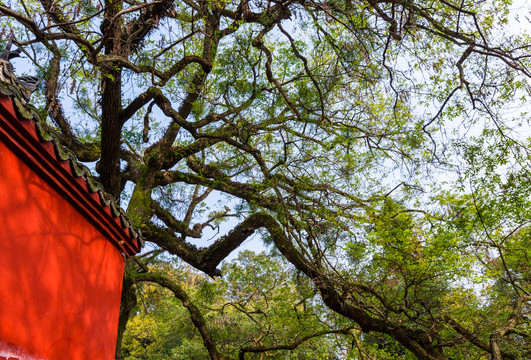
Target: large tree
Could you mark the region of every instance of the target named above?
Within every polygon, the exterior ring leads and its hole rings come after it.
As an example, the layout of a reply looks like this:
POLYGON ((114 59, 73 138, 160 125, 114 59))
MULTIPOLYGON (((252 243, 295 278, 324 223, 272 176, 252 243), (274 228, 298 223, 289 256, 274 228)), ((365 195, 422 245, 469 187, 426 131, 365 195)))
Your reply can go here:
POLYGON ((272 245, 301 275, 311 280, 325 305, 349 321, 369 339, 378 334, 418 359, 484 358, 513 359, 529 356, 527 235, 528 207, 527 144, 514 136, 510 115, 503 107, 527 96, 527 37, 517 36, 508 24, 514 11, 506 1, 298 0, 185 1, 87 0, 67 1, 16 0, 0 3, 0 19, 5 41, 10 33, 46 81, 43 95, 33 97, 50 124, 82 162, 93 163, 105 190, 126 207, 128 216, 141 231, 153 252, 130 260, 124 280, 117 358, 125 325, 136 302, 136 283, 152 282, 172 290, 188 310, 212 360, 223 357, 202 313, 178 284, 145 266, 156 256, 172 254, 212 277, 223 275, 217 266, 249 237, 272 245))

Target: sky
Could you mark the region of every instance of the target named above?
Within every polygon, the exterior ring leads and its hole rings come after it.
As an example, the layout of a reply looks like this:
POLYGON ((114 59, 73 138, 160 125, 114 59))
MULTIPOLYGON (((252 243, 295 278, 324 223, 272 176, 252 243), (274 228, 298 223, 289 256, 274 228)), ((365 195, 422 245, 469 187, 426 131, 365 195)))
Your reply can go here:
MULTIPOLYGON (((528 0, 516 0, 511 7, 512 11, 511 20, 507 29, 510 34, 515 34, 519 33, 523 30, 531 33, 531 2, 528 0)), ((205 235, 203 239, 199 241, 193 240, 191 242, 198 246, 202 246, 211 244, 219 236, 230 231, 234 225, 238 224, 238 220, 234 219, 227 222, 220 228, 218 232, 211 229, 205 229, 205 235)), ((12 60, 17 75, 35 75, 34 67, 29 59, 23 57, 12 60)), ((260 240, 258 235, 254 235, 251 239, 249 239, 236 251, 226 260, 230 260, 237 256, 237 253, 242 250, 253 250, 257 252, 262 251, 266 249, 260 240)), ((521 128, 521 135, 531 135, 531 127, 527 125, 521 128)), ((514 108, 514 113, 522 112, 522 110, 531 112, 531 108, 526 109, 514 108)), ((219 196, 214 195, 211 200, 213 204, 219 200, 219 196)), ((126 206, 127 202, 121 205, 126 206)))

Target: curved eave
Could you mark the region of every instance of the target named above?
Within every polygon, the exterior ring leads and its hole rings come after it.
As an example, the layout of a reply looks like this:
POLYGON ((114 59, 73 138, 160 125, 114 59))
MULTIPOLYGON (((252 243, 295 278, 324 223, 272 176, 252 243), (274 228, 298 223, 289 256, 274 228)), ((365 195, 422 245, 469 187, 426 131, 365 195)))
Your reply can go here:
POLYGON ((0 93, 0 140, 34 171, 63 197, 109 240, 126 257, 133 256, 140 251, 142 243, 140 234, 134 230, 123 215, 122 210, 109 201, 105 193, 91 182, 86 172, 79 171, 79 166, 74 159, 70 158, 65 159, 60 146, 57 141, 44 139, 36 121, 20 116, 15 109, 13 98, 0 93))

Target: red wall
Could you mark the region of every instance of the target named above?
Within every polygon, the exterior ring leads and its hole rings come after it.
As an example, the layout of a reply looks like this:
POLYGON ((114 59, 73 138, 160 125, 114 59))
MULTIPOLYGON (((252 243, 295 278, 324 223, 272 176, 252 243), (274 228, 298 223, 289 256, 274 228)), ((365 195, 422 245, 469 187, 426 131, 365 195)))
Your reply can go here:
POLYGON ((114 358, 124 260, 123 255, 97 230, 65 200, 0 142, 0 359, 48 359, 52 360, 71 359, 110 359, 114 358))

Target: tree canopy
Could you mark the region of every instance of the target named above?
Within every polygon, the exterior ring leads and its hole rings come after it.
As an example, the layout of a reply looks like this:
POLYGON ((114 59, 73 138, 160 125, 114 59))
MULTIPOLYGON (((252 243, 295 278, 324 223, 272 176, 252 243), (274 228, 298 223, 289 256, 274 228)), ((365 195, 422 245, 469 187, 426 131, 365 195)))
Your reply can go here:
MULTIPOLYGON (((263 343, 246 344, 251 326, 242 322, 240 340, 220 337, 213 316, 220 313, 198 306, 197 289, 180 281, 172 266, 159 264, 175 256, 213 279, 223 275, 219 264, 250 238, 268 245, 272 255, 288 262, 294 278, 286 286, 306 286, 319 295, 315 306, 325 306, 326 329, 318 326, 308 337, 344 332, 357 349, 387 349, 388 358, 447 359, 481 358, 512 359, 531 357, 529 318, 529 203, 530 198, 528 116, 524 106, 529 95, 529 36, 514 30, 523 9, 504 0, 435 0, 424 2, 396 0, 186 0, 182 1, 92 0, 1 0, 0 9, 3 41, 12 36, 46 83, 32 100, 80 161, 92 164, 103 187, 120 203, 147 241, 146 253, 129 260, 124 280, 117 357, 122 359, 122 339, 129 317, 137 312, 138 292, 154 285, 168 289, 184 305, 210 359, 247 358, 284 344, 286 339, 266 333, 263 343)), ((308 289, 304 288, 280 303, 295 302, 285 316, 293 317, 308 289)), ((278 271, 260 263, 270 278, 257 273, 255 281, 274 282, 278 271)), ((285 336, 305 322, 299 319, 285 328, 285 336)), ((248 272, 256 266, 256 259, 239 264, 248 272)), ((227 299, 214 294, 211 306, 217 306, 227 299)), ((363 359, 362 351, 347 356, 363 359)))

